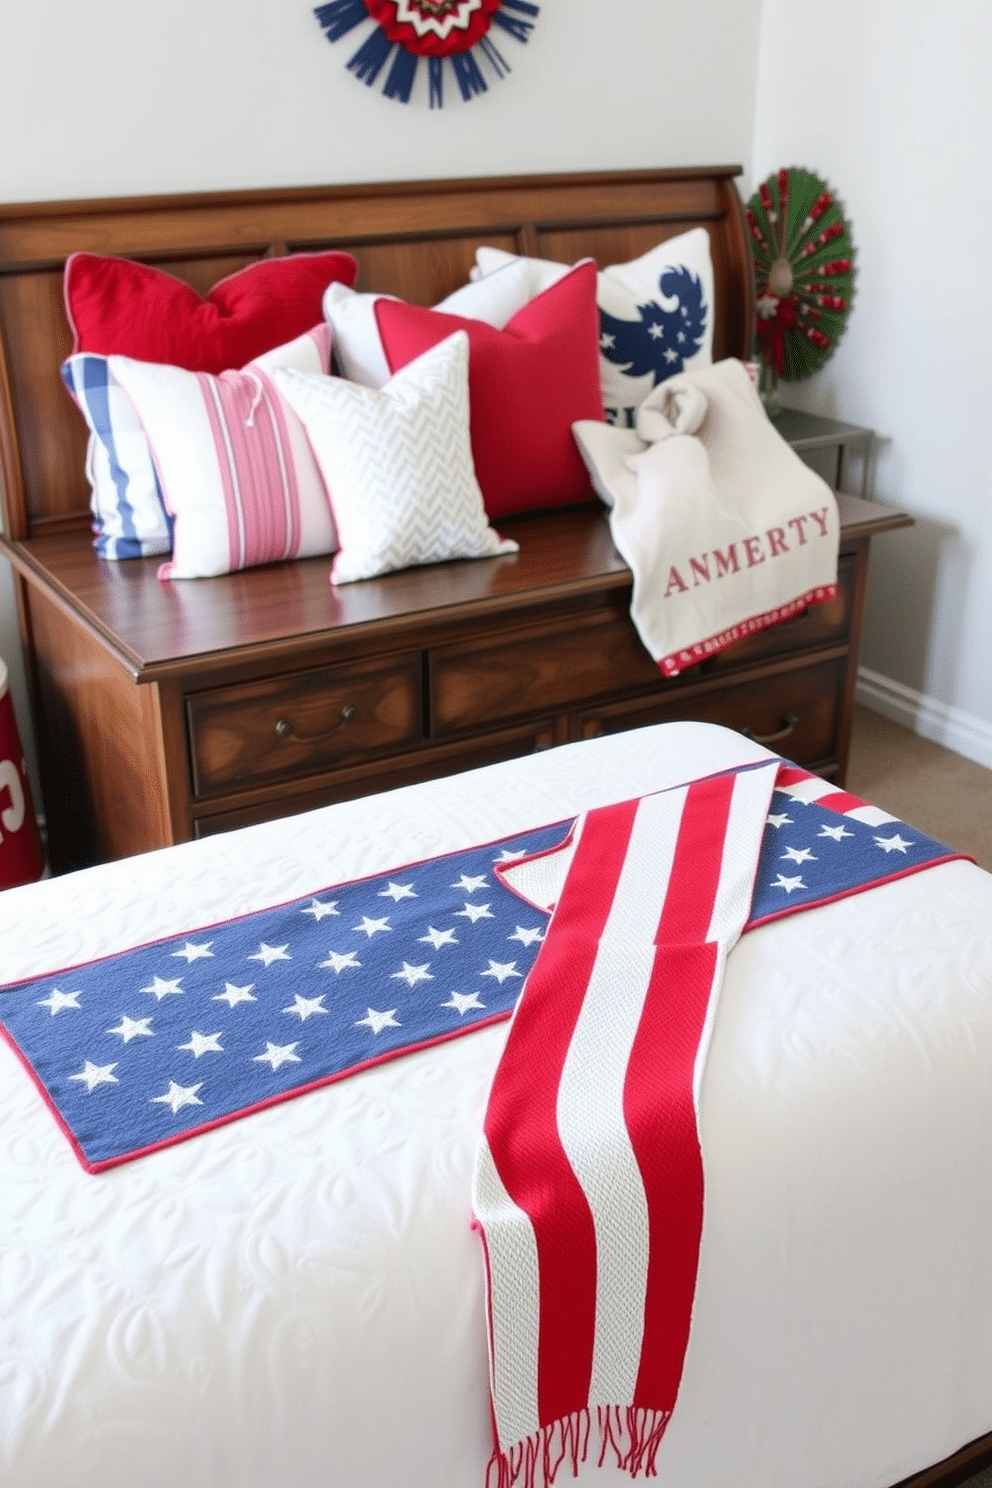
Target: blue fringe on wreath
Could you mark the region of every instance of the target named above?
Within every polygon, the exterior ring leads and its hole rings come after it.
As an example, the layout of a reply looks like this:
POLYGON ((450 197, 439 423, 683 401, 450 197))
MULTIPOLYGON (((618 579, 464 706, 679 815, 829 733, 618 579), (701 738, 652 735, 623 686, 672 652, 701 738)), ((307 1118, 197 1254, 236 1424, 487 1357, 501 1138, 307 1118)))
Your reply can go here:
MULTIPOLYGON (((407 104, 411 97, 420 57, 391 41, 383 29, 376 25, 347 63, 347 69, 369 87, 373 86, 395 50, 382 90, 385 97, 407 104)), ((427 57, 428 100, 431 109, 443 107, 444 98, 444 62, 449 63, 462 98, 465 102, 488 90, 487 80, 473 54, 478 51, 498 80, 512 71, 510 65, 488 35, 484 35, 474 47, 446 58, 427 57)), ((328 40, 333 43, 370 17, 363 0, 328 0, 314 9, 314 14, 328 40)), ((501 7, 492 14, 492 22, 520 42, 527 43, 534 26, 540 7, 529 0, 502 0, 501 7)))

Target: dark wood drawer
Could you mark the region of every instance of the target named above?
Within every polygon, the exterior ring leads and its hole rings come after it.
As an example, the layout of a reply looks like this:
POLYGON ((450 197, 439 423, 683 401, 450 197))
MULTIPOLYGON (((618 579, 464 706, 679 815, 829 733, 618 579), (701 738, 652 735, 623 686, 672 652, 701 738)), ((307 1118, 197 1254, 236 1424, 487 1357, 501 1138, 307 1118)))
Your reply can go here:
POLYGON ((793 618, 779 623, 742 640, 685 674, 687 677, 723 673, 730 669, 795 652, 834 645, 845 641, 849 635, 854 604, 857 559, 854 553, 842 556, 838 564, 838 593, 835 599, 826 603, 812 606, 793 618))
POLYGON ((837 599, 749 637, 666 683, 634 630, 625 606, 580 612, 528 628, 435 648, 429 653, 430 733, 437 738, 554 708, 577 709, 597 698, 653 691, 667 699, 679 688, 779 657, 843 644, 849 635, 855 590, 856 557, 848 554, 839 565, 837 599))
POLYGON ((805 766, 829 767, 836 755, 847 659, 841 658, 788 668, 749 682, 722 681, 719 687, 686 695, 671 694, 666 698, 632 700, 585 713, 579 719, 578 738, 588 738, 658 722, 687 719, 721 724, 747 734, 777 752, 805 766))
POLYGON ((439 738, 517 717, 573 707, 626 689, 651 687, 659 682, 659 671, 641 643, 625 609, 598 608, 534 625, 435 648, 429 654, 430 733, 439 738))
POLYGON ((193 835, 199 838, 247 825, 251 825, 381 790, 385 790, 542 751, 564 741, 564 730, 555 720, 543 721, 470 740, 421 750, 399 756, 344 768, 318 783, 304 780, 277 792, 256 793, 248 805, 203 813, 193 819, 193 835))
POLYGON ((186 704, 194 796, 201 798, 242 786, 295 778, 338 765, 415 746, 422 742, 421 703, 421 652, 412 652, 368 661, 311 670, 187 696, 186 704))

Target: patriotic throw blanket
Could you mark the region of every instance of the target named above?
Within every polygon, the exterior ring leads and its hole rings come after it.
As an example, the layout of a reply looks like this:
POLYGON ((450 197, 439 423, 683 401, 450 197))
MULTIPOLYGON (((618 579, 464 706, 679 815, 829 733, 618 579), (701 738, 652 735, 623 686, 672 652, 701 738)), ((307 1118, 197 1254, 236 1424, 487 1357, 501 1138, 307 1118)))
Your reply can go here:
POLYGON ((0 1030, 28 1069, 84 1167, 92 1173, 156 1150, 403 1053, 508 1017, 539 946, 546 920, 497 879, 494 865, 561 841, 570 824, 564 822, 364 879, 319 889, 312 895, 215 925, 208 925, 0 989, 0 1030))
POLYGON ((577 1473, 594 1431, 600 1463, 609 1452, 633 1475, 650 1474, 677 1397, 689 1335, 703 1218, 704 1174, 697 1119, 699 1088, 726 959, 745 928, 956 856, 895 820, 807 773, 774 761, 585 814, 563 846, 505 870, 504 877, 536 904, 555 906, 542 949, 523 991, 492 1086, 475 1176, 473 1205, 486 1259, 494 1445, 489 1488, 551 1484, 563 1460, 577 1473))
MULTIPOLYGON (((85 1168, 93 1173, 143 1155, 381 1062, 509 1017, 539 950, 564 869, 577 837, 565 821, 356 881, 322 888, 300 899, 0 987, 0 1030, 27 1068, 85 1168), (523 862, 511 879, 505 868, 523 862)), ((898 824, 877 833, 862 822, 817 823, 818 806, 770 813, 749 924, 879 879, 879 859, 890 876, 949 856, 943 847, 898 824)), ((793 803, 825 792, 877 824, 892 819, 843 795, 821 780, 793 769, 778 781, 793 803)), ((668 811, 669 796, 657 796, 646 809, 668 811)))
POLYGON ((612 539, 634 576, 631 616, 643 643, 666 676, 672 676, 747 635, 836 596, 839 525, 835 496, 825 482, 805 465, 773 427, 741 362, 730 358, 711 367, 675 376, 660 384, 638 409, 634 431, 586 420, 575 423, 572 429, 597 491, 609 508, 612 539))

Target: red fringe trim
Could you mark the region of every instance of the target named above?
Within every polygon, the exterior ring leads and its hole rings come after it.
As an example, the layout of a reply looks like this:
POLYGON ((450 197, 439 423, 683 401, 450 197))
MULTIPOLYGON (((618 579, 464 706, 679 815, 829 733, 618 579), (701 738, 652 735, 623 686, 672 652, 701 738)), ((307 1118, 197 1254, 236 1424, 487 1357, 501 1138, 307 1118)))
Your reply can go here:
MULTIPOLYGON (((550 1424, 504 1451, 494 1450, 487 1469, 486 1488, 551 1488, 563 1463, 570 1464, 573 1477, 578 1477, 579 1465, 587 1460, 591 1427, 590 1411, 585 1409, 550 1424)), ((599 1406, 597 1412, 600 1451, 597 1465, 601 1467, 610 1452, 618 1466, 633 1478, 656 1476, 656 1456, 670 1418, 670 1411, 618 1406, 599 1406)))
POLYGON ((828 602, 836 598, 839 587, 834 583, 813 587, 802 595, 770 610, 733 624, 724 630, 657 659, 657 665, 665 677, 670 678, 678 675, 683 670, 725 649, 738 640, 792 617, 814 605, 828 602))

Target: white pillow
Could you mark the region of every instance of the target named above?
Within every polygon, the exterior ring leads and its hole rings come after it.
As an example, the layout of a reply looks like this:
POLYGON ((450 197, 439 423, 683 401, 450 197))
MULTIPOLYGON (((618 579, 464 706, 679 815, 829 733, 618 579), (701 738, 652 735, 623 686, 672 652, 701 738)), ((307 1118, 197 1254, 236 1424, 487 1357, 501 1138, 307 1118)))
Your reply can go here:
MULTIPOLYGON (((323 314, 333 328, 335 360, 343 376, 364 386, 380 388, 389 380, 391 373, 378 330, 374 309, 377 299, 397 297, 357 292, 340 283, 331 283, 323 297, 323 314)), ((501 330, 533 296, 530 288, 531 274, 528 261, 511 257, 510 262, 482 279, 462 286, 433 308, 449 314, 482 321, 501 330)))
MULTIPOLYGON (((638 407, 658 383, 683 371, 712 364, 714 284, 709 235, 704 228, 696 228, 662 242, 634 261, 605 268, 598 275, 597 298, 600 314, 600 375, 605 416, 610 423, 632 427, 638 407)), ((529 292, 531 298, 562 277, 570 266, 540 259, 520 259, 499 248, 479 247, 472 281, 479 284, 516 261, 529 265, 529 292)))
POLYGON ((275 372, 276 384, 306 426, 332 501, 340 546, 331 570, 332 583, 343 584, 413 565, 515 552, 519 545, 504 540, 489 526, 473 464, 469 434, 468 335, 459 330, 401 369, 381 390, 365 388, 340 378, 311 376, 290 370, 275 372))
POLYGON ((255 359, 240 371, 206 374, 118 356, 108 357, 109 370, 132 402, 151 448, 166 508, 173 518, 173 557, 159 567, 159 578, 206 577, 269 562, 331 552, 336 544, 333 520, 326 492, 305 432, 293 410, 283 402, 271 378, 281 366, 319 375, 328 370, 331 332, 323 323, 312 331, 255 359))

